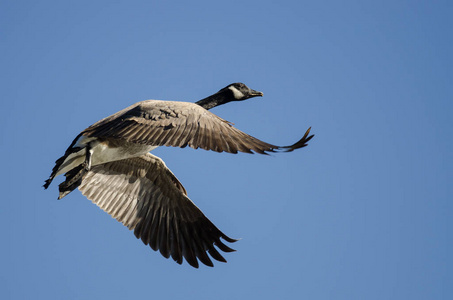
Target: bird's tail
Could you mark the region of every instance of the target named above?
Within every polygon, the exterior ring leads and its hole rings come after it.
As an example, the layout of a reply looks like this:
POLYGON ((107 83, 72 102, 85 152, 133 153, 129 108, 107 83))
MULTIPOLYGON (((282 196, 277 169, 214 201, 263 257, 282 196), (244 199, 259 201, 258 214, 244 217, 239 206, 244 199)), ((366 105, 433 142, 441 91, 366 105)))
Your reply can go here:
POLYGON ((49 179, 45 180, 43 187, 47 189, 55 177, 59 174, 66 172, 65 174, 66 180, 59 185, 59 195, 58 199, 61 199, 71 192, 80 185, 85 175, 91 168, 91 149, 90 145, 86 145, 83 147, 74 146, 75 142, 73 142, 64 155, 57 160, 50 176, 49 179))
POLYGON ((45 182, 43 186, 46 190, 48 188, 57 174, 61 166, 65 161, 67 157, 68 157, 70 153, 65 153, 65 155, 64 155, 57 160, 53 169, 52 170, 51 174, 47 180, 45 180, 45 182))
POLYGON ((72 163, 74 160, 73 154, 77 154, 77 153, 85 148, 86 147, 81 147, 77 145, 76 144, 79 139, 82 135, 83 134, 79 134, 73 141, 66 151, 65 150, 65 154, 56 161, 51 173, 49 177, 45 182, 43 186, 46 190, 49 187, 53 180, 57 175, 62 173, 61 170, 68 167, 67 166, 67 165, 72 163))
POLYGON ((65 173, 65 177, 66 177, 65 181, 60 184, 59 187, 59 195, 58 199, 61 199, 78 187, 81 184, 84 177, 88 172, 89 170, 86 165, 86 162, 85 162, 65 173))

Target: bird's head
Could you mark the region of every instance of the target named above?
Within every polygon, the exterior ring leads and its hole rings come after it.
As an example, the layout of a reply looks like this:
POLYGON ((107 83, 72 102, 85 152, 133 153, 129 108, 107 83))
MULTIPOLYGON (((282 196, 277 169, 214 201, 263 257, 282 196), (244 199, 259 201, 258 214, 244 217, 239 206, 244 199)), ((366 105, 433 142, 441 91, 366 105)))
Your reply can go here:
POLYGON ((231 96, 232 101, 240 101, 259 96, 263 96, 263 93, 252 89, 242 83, 232 83, 219 91, 219 93, 223 92, 232 94, 232 98, 231 96))

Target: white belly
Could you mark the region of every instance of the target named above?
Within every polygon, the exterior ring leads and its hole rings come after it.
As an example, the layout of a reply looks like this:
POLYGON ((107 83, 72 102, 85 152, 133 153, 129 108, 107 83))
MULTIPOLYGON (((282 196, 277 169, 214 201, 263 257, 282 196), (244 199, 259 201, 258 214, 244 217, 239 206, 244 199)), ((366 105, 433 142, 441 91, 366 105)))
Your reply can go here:
POLYGON ((121 147, 110 147, 103 143, 99 143, 91 149, 92 165, 96 165, 106 163, 112 161, 120 160, 138 156, 145 154, 158 147, 152 146, 146 145, 129 143, 121 147))
POLYGON ((122 142, 120 146, 112 147, 107 144, 109 143, 101 143, 96 140, 96 138, 89 138, 82 136, 76 143, 74 147, 83 147, 81 150, 68 156, 65 161, 61 166, 57 174, 58 175, 65 173, 83 163, 86 157, 86 150, 85 148, 89 142, 92 149, 90 149, 91 155, 91 165, 97 165, 107 163, 107 162, 120 160, 138 156, 145 154, 158 147, 156 146, 151 146, 126 142, 122 142))

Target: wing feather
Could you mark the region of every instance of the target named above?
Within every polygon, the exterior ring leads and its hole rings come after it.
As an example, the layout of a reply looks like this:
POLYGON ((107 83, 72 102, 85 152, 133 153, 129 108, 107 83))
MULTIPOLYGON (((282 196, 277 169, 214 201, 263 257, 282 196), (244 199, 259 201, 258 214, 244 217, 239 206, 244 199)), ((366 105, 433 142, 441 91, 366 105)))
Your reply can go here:
POLYGON ((236 242, 220 231, 198 208, 187 196, 185 190, 176 178, 160 159, 149 153, 138 157, 96 165, 86 174, 79 188, 83 195, 130 229, 134 229, 134 234, 153 249, 160 252, 166 258, 172 257, 175 261, 181 264, 184 258, 191 266, 198 267, 199 261, 208 266, 214 266, 208 255, 219 261, 226 261, 214 247, 226 252, 235 251, 221 242, 221 238, 229 242, 236 242))
POLYGON ((195 149, 199 148, 221 152, 237 153, 237 151, 263 154, 280 150, 285 151, 291 151, 298 148, 304 147, 311 137, 306 136, 296 143, 290 146, 278 146, 264 142, 237 129, 230 123, 194 103, 171 101, 147 100, 135 104, 119 112, 96 123, 84 130, 82 134, 89 137, 112 138, 154 146, 164 146, 182 147, 189 146, 195 149))

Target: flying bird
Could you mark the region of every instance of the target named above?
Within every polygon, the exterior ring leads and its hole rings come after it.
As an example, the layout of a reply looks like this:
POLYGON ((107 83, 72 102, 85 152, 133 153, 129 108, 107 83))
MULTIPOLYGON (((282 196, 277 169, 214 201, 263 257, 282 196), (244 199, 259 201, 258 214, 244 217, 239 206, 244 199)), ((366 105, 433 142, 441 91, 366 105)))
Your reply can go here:
POLYGON ((159 146, 186 147, 232 153, 240 152, 266 154, 270 152, 289 152, 306 146, 313 135, 309 136, 310 127, 298 142, 289 146, 276 146, 257 139, 235 128, 233 124, 208 111, 212 108, 233 101, 240 101, 263 95, 241 83, 233 83, 214 94, 195 103, 172 101, 148 100, 139 102, 95 123, 78 134, 63 156, 57 160, 49 178, 45 182, 44 186, 46 190, 57 175, 64 174, 66 180, 59 185, 59 200, 77 188, 90 200, 117 220, 134 232, 135 236, 167 258, 172 257, 178 264, 182 264, 184 258, 191 266, 198 268, 200 262, 208 266, 214 266, 210 256, 218 261, 227 262, 215 247, 224 252, 235 251, 221 240, 232 243, 238 240, 229 237, 217 228, 188 197, 185 188, 160 158, 148 152, 159 146))

